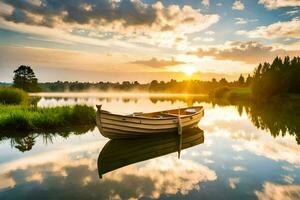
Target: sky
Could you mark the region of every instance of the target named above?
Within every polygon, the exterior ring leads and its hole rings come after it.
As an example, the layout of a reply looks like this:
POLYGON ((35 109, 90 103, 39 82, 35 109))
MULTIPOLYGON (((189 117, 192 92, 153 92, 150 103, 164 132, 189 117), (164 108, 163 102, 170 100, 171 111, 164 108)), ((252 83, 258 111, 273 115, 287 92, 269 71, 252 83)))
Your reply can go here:
POLYGON ((88 81, 92 82, 105 81, 131 81, 148 82, 152 80, 189 79, 209 80, 214 77, 218 79, 224 77, 230 80, 236 79, 241 74, 251 74, 260 62, 270 61, 277 56, 300 56, 300 0, 167 0, 71 0, 67 1, 55 0, 0 0, 0 82, 11 82, 14 70, 20 65, 28 65, 33 68, 40 82, 53 81, 88 81))

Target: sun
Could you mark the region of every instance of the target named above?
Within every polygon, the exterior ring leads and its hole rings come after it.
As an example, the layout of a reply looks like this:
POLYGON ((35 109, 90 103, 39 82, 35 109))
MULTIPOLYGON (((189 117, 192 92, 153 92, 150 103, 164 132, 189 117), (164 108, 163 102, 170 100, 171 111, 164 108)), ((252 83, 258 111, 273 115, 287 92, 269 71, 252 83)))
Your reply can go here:
POLYGON ((196 69, 192 66, 186 66, 182 68, 182 73, 183 71, 186 75, 191 76, 194 74, 195 70, 196 69))

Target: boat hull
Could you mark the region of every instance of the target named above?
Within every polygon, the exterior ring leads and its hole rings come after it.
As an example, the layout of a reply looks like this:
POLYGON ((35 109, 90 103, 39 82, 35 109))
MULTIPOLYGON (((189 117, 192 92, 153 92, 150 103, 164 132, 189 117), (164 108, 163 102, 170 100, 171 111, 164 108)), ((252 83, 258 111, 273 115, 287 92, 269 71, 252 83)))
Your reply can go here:
POLYGON ((113 114, 103 110, 98 110, 97 115, 97 125, 99 129, 101 134, 105 137, 112 138, 110 139, 119 138, 131 138, 138 137, 153 136, 154 134, 169 133, 178 133, 179 127, 183 130, 193 127, 197 126, 199 121, 203 117, 204 113, 203 108, 197 112, 193 114, 180 116, 180 118, 174 116, 161 119, 150 118, 146 118, 142 116, 129 116, 119 115, 113 114))

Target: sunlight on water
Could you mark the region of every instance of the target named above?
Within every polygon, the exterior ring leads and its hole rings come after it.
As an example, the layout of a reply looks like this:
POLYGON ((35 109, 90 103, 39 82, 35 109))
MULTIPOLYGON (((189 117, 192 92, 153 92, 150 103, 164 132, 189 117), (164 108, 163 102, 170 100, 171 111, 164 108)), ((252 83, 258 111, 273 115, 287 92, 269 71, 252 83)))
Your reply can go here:
MULTIPOLYGON (((299 199, 300 191, 300 147, 295 140, 297 136, 287 132, 283 135, 274 135, 265 128, 260 128, 253 123, 256 116, 249 107, 225 106, 214 105, 189 98, 136 96, 99 96, 95 95, 87 96, 81 94, 77 96, 73 94, 57 95, 43 94, 37 106, 49 106, 83 104, 91 105, 102 104, 104 109, 117 113, 129 113, 137 111, 148 112, 195 105, 202 105, 205 109, 205 115, 198 125, 204 132, 204 141, 189 148, 182 150, 180 159, 177 158, 177 152, 129 165, 104 174, 102 179, 99 179, 97 162, 99 154, 105 145, 108 150, 108 139, 101 136, 97 128, 83 133, 60 133, 48 135, 30 134, 25 141, 19 137, 3 138, 0 143, 0 199, 19 199, 20 197, 38 200, 41 195, 53 198, 57 197, 58 190, 64 199, 73 199, 80 196, 89 199, 136 199, 144 197, 153 198, 197 199, 203 197, 207 199, 299 199), (18 146, 29 140, 30 137, 34 141, 30 151, 20 152, 18 146)), ((123 150, 130 152, 134 146, 121 150, 123 146, 113 147, 114 157, 105 157, 109 159, 121 160, 140 159, 134 154, 154 148, 141 144, 141 149, 137 151, 132 151, 132 155, 122 155, 123 150)), ((144 155, 139 155, 142 159, 144 155)))

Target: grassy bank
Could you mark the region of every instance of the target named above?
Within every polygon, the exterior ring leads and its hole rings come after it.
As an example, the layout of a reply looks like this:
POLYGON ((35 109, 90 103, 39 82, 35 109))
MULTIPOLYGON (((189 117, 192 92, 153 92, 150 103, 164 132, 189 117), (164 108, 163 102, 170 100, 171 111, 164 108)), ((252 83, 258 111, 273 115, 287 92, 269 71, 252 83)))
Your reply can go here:
POLYGON ((214 98, 219 100, 234 101, 250 101, 251 99, 252 93, 251 88, 247 87, 235 88, 222 87, 217 89, 212 93, 210 94, 210 98, 214 98))
POLYGON ((16 88, 10 87, 0 87, 0 104, 11 105, 21 105, 19 104, 25 105, 29 103, 29 98, 28 94, 24 91, 16 88))
POLYGON ((70 106, 49 108, 36 108, 28 106, 20 105, 0 105, 0 131, 38 131, 54 129, 70 127, 74 126, 87 125, 95 125, 95 110, 91 107, 78 105, 74 106, 70 106))
POLYGON ((81 105, 60 107, 48 108, 39 108, 32 105, 34 98, 30 98, 27 93, 22 90, 11 87, 0 87, 0 132, 15 131, 21 131, 25 132, 30 131, 45 131, 61 129, 68 129, 68 127, 83 126, 88 126, 95 125, 95 112, 94 108, 86 106, 81 105))

